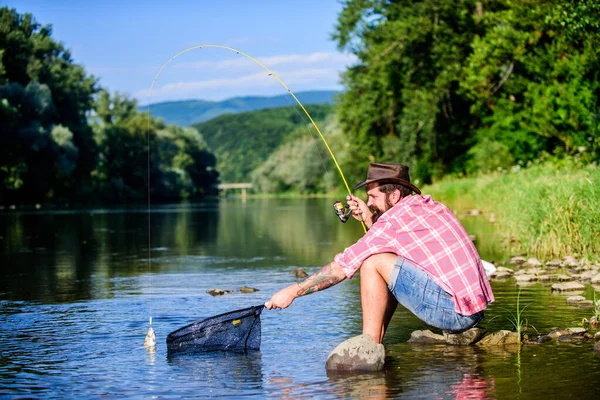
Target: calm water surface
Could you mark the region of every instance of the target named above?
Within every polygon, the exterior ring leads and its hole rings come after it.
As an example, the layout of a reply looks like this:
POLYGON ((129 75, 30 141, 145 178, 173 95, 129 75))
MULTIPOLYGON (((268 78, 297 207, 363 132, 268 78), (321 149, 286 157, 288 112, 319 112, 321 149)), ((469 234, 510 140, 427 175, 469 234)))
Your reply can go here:
MULTIPOLYGON (((483 350, 474 347, 412 346, 406 342, 413 330, 428 328, 406 310, 398 309, 385 340, 388 355, 385 373, 329 376, 324 367, 328 353, 340 342, 362 332, 358 279, 349 280, 331 289, 296 300, 288 310, 262 312, 262 351, 248 354, 211 353, 172 356, 166 353, 166 334, 193 321, 235 309, 263 303, 278 289, 296 281, 290 270, 299 266, 312 273, 361 236, 359 223, 340 224, 333 213, 330 200, 250 200, 245 204, 232 199, 213 203, 156 207, 151 214, 151 239, 149 244, 146 209, 59 211, 0 214, 0 397, 76 398, 136 397, 177 398, 183 397, 330 398, 600 398, 600 360, 593 355, 592 343, 543 345, 483 350), (156 352, 148 352, 142 345, 151 315, 158 342, 156 352), (209 288, 236 289, 233 294, 213 298, 205 292, 209 288), (238 289, 244 285, 259 288, 258 292, 243 295, 238 289)), ((576 326, 592 311, 566 306, 564 295, 552 294, 548 286, 538 284, 522 288, 520 303, 529 305, 524 314, 529 324, 545 334, 554 326, 576 326)), ((497 301, 490 306, 483 327, 489 330, 512 329, 507 318, 515 307, 517 289, 513 281, 492 282, 497 301)), ((509 252, 483 219, 469 217, 462 220, 468 231, 477 236, 476 243, 484 259, 499 261, 506 259, 509 252)), ((591 299, 594 291, 590 286, 583 295, 591 299)))

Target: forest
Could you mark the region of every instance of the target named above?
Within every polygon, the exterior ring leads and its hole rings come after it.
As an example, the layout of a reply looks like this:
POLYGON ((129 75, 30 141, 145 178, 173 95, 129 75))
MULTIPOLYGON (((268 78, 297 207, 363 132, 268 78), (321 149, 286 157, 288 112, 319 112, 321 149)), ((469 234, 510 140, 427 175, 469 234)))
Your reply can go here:
POLYGON ((21 15, 4 6, 0 11, 0 158, 0 204, 33 204, 46 203, 64 205, 95 202, 108 203, 144 202, 147 197, 148 175, 152 198, 161 201, 175 201, 186 198, 193 199, 216 193, 215 185, 218 181, 216 159, 197 130, 168 125, 139 111, 136 101, 118 93, 110 93, 99 85, 96 78, 86 73, 83 67, 74 62, 68 49, 53 39, 51 26, 40 26, 30 14, 21 15))
MULTIPOLYGON (((553 168, 567 164, 580 168, 597 165, 600 157, 599 107, 600 83, 600 3, 596 1, 426 0, 419 1, 346 0, 331 35, 340 51, 356 54, 358 61, 342 74, 343 89, 334 105, 312 105, 307 108, 321 128, 350 183, 362 179, 369 161, 396 161, 410 166, 412 179, 419 185, 489 173, 505 173, 541 164, 553 168)), ((167 124, 140 111, 135 101, 119 93, 110 93, 71 58, 68 48, 52 39, 52 27, 39 25, 31 14, 20 15, 7 7, 0 9, 0 133, 3 145, 0 149, 0 203, 72 202, 85 201, 123 202, 144 200, 149 176, 152 196, 165 202, 214 194, 215 183, 221 181, 253 181, 258 192, 324 193, 344 189, 327 152, 298 105, 219 117, 187 128, 167 124), (148 172, 148 153, 152 162, 148 172)))

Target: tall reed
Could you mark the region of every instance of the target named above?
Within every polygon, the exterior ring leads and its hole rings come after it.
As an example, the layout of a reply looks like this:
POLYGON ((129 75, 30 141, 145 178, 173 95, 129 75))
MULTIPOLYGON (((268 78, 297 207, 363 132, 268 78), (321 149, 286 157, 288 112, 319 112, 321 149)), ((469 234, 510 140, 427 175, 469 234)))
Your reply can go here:
POLYGON ((489 174, 476 177, 448 179, 424 188, 424 192, 433 194, 436 199, 453 203, 457 208, 474 208, 494 213, 501 232, 506 238, 517 241, 517 250, 543 259, 547 259, 570 255, 596 260, 600 259, 600 188, 600 168, 592 165, 584 168, 566 167, 559 168, 550 164, 512 171, 511 172, 489 174))

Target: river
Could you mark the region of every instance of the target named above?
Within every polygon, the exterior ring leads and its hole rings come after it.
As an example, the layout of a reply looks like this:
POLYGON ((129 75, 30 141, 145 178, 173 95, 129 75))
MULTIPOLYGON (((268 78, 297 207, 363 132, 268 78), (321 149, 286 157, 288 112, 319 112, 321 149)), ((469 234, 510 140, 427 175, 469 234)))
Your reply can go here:
MULTIPOLYGON (((387 350, 386 371, 372 374, 328 375, 324 367, 328 354, 339 342, 362 332, 358 279, 348 280, 328 290, 300 298, 287 310, 262 312, 262 350, 249 353, 168 354, 165 343, 167 333, 199 319, 265 302, 277 290, 297 280, 291 271, 298 266, 312 273, 361 236, 362 228, 354 220, 342 225, 334 214, 331 199, 311 199, 224 199, 213 202, 152 207, 149 224, 146 208, 0 212, 0 397, 73 398, 133 397, 146 398, 214 397, 243 398, 315 397, 320 398, 600 398, 600 361, 592 351, 593 343, 553 343, 487 350, 476 347, 414 346, 406 343, 412 331, 428 327, 399 306, 384 341, 387 350), (148 351, 142 346, 150 316, 159 341, 155 351, 148 351), (214 298, 205 292, 211 288, 234 289, 234 293, 214 298), (238 291, 242 285, 258 288, 257 292, 245 294, 238 291)), ((521 301, 530 331, 549 332, 552 327, 578 326, 583 317, 591 317, 591 310, 566 306, 566 295, 553 294, 548 285, 536 284, 521 288, 521 301)), ((489 331, 513 328, 508 317, 515 311, 517 286, 510 280, 491 283, 497 300, 489 308, 482 326, 489 331)), ((487 221, 479 217, 464 217, 461 222, 476 238, 476 244, 484 260, 505 262, 510 254, 487 221)), ((592 287, 588 287, 584 296, 592 298, 592 287)))

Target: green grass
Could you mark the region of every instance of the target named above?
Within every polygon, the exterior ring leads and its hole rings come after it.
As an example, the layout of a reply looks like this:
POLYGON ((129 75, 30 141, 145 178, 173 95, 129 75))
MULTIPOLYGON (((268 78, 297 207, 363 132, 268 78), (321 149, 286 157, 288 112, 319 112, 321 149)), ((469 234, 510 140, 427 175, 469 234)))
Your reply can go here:
POLYGON ((424 192, 433 195, 434 199, 450 203, 455 207, 461 209, 474 208, 494 213, 501 232, 507 239, 517 243, 516 251, 547 260, 569 255, 595 261, 600 257, 600 197, 596 187, 600 187, 600 168, 592 165, 584 168, 566 167, 557 167, 550 164, 546 164, 512 172, 483 175, 475 177, 446 179, 431 186, 424 188, 424 192))

